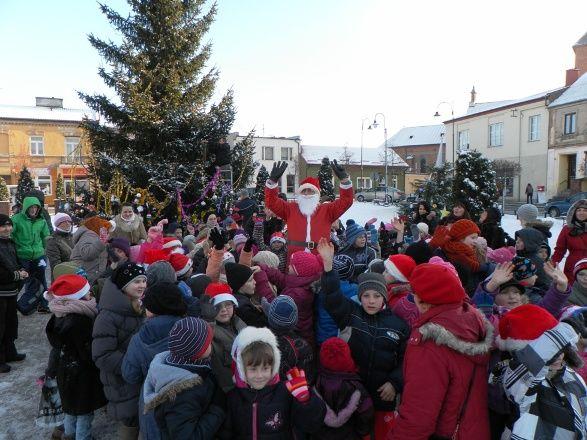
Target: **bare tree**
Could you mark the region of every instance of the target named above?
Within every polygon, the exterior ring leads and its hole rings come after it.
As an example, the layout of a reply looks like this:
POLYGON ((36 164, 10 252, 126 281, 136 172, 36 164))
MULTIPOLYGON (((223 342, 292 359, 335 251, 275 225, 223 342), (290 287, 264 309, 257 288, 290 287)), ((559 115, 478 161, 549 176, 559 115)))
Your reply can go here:
POLYGON ((344 146, 342 152, 339 157, 339 160, 346 165, 349 165, 352 157, 355 154, 352 152, 350 152, 348 146, 344 146))

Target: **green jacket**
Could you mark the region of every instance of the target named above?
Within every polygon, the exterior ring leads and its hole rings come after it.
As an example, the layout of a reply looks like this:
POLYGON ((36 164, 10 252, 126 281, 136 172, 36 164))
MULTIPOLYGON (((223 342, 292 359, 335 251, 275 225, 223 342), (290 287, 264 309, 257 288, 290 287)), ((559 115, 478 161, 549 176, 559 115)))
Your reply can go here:
POLYGON ((38 199, 34 197, 26 197, 24 198, 22 211, 12 217, 13 227, 12 237, 16 245, 17 255, 20 259, 35 260, 45 255, 45 237, 50 235, 49 229, 47 223, 42 215, 42 208, 38 199), (28 209, 34 205, 39 206, 39 212, 36 218, 32 219, 26 214, 28 209))

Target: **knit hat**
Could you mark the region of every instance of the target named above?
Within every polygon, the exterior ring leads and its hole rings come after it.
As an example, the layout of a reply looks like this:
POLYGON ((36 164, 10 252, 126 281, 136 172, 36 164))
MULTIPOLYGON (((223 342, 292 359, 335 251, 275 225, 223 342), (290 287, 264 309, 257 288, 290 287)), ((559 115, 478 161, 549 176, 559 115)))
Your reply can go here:
POLYGON ((313 177, 308 177, 302 181, 296 192, 296 193, 301 194, 301 192, 305 189, 311 189, 319 193, 320 191, 320 184, 318 179, 313 177))
POLYGON ((587 258, 583 258, 576 263, 574 267, 573 272, 574 277, 576 277, 579 272, 587 269, 587 258))
POLYGON ((334 255, 333 264, 333 269, 337 271, 340 279, 343 280, 347 280, 351 279, 354 273, 355 266, 353 260, 350 256, 342 254, 334 255))
POLYGON ((454 223, 448 233, 449 237, 455 240, 459 240, 463 239, 472 234, 479 234, 480 232, 479 228, 473 221, 466 219, 461 219, 454 223))
POLYGON ((380 259, 376 258, 375 257, 368 265, 367 272, 383 274, 385 271, 384 261, 380 259))
POLYGON ((121 290, 122 290, 133 281, 138 278, 143 276, 146 281, 145 269, 141 266, 131 262, 125 262, 118 267, 112 275, 111 279, 116 286, 121 290))
POLYGON ((168 261, 157 261, 147 267, 146 271, 147 281, 147 286, 162 282, 171 283, 175 283, 177 280, 177 276, 174 269, 168 261))
POLYGON ((119 249, 123 251, 128 258, 130 255, 130 245, 129 241, 125 238, 119 237, 121 238, 114 238, 109 241, 110 247, 113 249, 119 249))
POLYGON ((249 326, 242 329, 238 334, 233 343, 231 352, 233 360, 235 364, 235 379, 241 378, 244 381, 246 368, 242 359, 242 352, 250 345, 255 342, 265 342, 272 348, 274 360, 272 371, 272 376, 278 378, 279 370, 281 362, 281 355, 275 335, 271 330, 265 327, 259 328, 249 326))
POLYGON ((545 309, 536 305, 530 304, 525 304, 517 307, 504 314, 500 319, 499 324, 499 334, 496 339, 496 344, 499 349, 503 351, 514 351, 522 349, 530 342, 541 336, 544 332, 553 328, 558 324, 558 321, 545 309))
POLYGON ((402 254, 397 254, 395 255, 390 255, 388 259, 385 262, 385 268, 387 273, 392 276, 398 281, 403 282, 407 282, 412 272, 416 266, 414 259, 409 256, 402 254))
POLYGON ((169 256, 166 252, 161 249, 149 249, 145 251, 144 258, 144 264, 147 265, 147 266, 159 261, 167 261, 169 256))
POLYGON ((518 219, 528 222, 536 220, 538 216, 538 209, 535 205, 529 204, 524 204, 519 207, 517 211, 517 215, 518 219))
POLYGON ((270 303, 266 315, 267 313, 269 327, 276 330, 289 330, 296 327, 298 320, 298 309, 296 304, 291 297, 284 295, 279 295, 270 303))
POLYGON ((445 267, 446 268, 454 275, 459 279, 459 275, 457 270, 454 266, 454 265, 449 262, 444 260, 440 257, 436 256, 434 256, 430 258, 429 263, 445 267))
POLYGON ((359 301, 363 293, 368 290, 373 290, 380 294, 385 300, 387 297, 387 289, 384 277, 380 274, 376 273, 361 273, 358 278, 358 295, 359 301))
POLYGON ((50 300, 52 296, 58 299, 78 300, 84 297, 90 290, 90 285, 85 277, 78 275, 62 275, 53 282, 44 295, 45 299, 50 300))
POLYGON ((495 292, 493 292, 493 295, 500 293, 505 289, 511 287, 515 287, 520 293, 522 295, 526 294, 526 291, 524 286, 515 280, 511 279, 513 280, 508 281, 503 284, 499 286, 498 290, 495 292))
POLYGON ((357 367, 352 357, 349 345, 342 339, 338 337, 330 337, 323 342, 320 348, 319 358, 321 367, 331 371, 337 372, 352 373, 357 372, 357 367))
POLYGON ((550 259, 552 250, 547 241, 545 241, 540 244, 539 249, 545 249, 547 254, 547 258, 550 259))
POLYGON ((225 265, 228 263, 236 263, 234 255, 230 252, 226 251, 223 255, 221 264, 224 265, 225 265))
POLYGON ((187 317, 177 321, 174 325, 169 334, 168 346, 169 350, 169 354, 166 359, 167 364, 186 365, 194 364, 206 351, 212 342, 213 334, 211 326, 202 319, 193 317, 187 317))
POLYGON ((234 248, 236 248, 240 245, 244 245, 245 244, 247 240, 247 236, 243 234, 236 234, 233 239, 233 244, 234 248))
POLYGON ((363 227, 356 224, 354 220, 347 220, 347 227, 345 233, 345 239, 348 245, 352 245, 359 236, 364 235, 366 236, 366 231, 363 227))
POLYGON ((434 305, 438 305, 462 302, 466 296, 460 280, 449 268, 442 265, 431 263, 424 263, 415 268, 410 278, 410 283, 414 294, 417 295, 422 302, 434 305))
POLYGON ((280 261, 278 256, 274 253, 270 251, 260 251, 252 257, 252 262, 254 265, 263 264, 273 268, 278 268, 280 261))
POLYGON ((88 229, 99 235, 101 227, 109 231, 112 225, 109 221, 98 216, 93 216, 84 220, 83 225, 88 229))
POLYGON ((61 223, 65 221, 72 222, 71 218, 68 214, 61 212, 54 215, 52 221, 54 228, 58 228, 58 227, 61 223))
POLYGON ((526 279, 531 277, 536 274, 537 270, 533 262, 528 258, 520 256, 515 256, 512 260, 512 264, 514 265, 513 274, 513 278, 518 281, 526 279))
POLYGON ((182 293, 178 286, 174 283, 164 282, 159 282, 150 286, 146 289, 143 300, 143 305, 145 309, 156 315, 184 316, 187 312, 187 306, 183 298, 182 293))
POLYGON ((0 214, 0 226, 11 225, 13 224, 12 221, 9 216, 4 214, 0 214))
POLYGON ((191 269, 193 264, 193 260, 185 255, 183 254, 175 253, 170 255, 169 260, 170 263, 174 269, 176 273, 177 277, 181 277, 187 273, 191 269))
POLYGON ((204 293, 210 297, 213 306, 216 306, 223 302, 228 301, 232 302, 236 308, 238 306, 238 302, 234 296, 233 297, 232 291, 229 285, 225 283, 217 282, 211 282, 205 289, 204 293))
POLYGON ((497 249, 492 249, 488 248, 487 253, 487 259, 492 262, 498 263, 503 263, 510 262, 514 258, 515 254, 515 249, 512 247, 502 247, 497 249))
POLYGON ((286 240, 285 235, 281 232, 276 232, 272 234, 270 240, 270 245, 274 243, 275 242, 280 242, 284 244, 286 244, 286 240))
POLYGON ((407 247, 404 254, 410 257, 414 260, 417 265, 428 262, 433 255, 432 249, 428 243, 424 240, 420 240, 411 244, 407 247))
POLYGON ((85 270, 79 266, 72 262, 64 262, 56 265, 53 269, 53 278, 54 280, 63 275, 71 275, 76 274, 87 278, 87 274, 85 270))
POLYGON ((226 263, 225 268, 226 276, 228 285, 230 286, 233 292, 239 292, 240 288, 249 280, 253 273, 250 267, 241 264, 235 263, 226 263))
POLYGON ((178 248, 182 248, 182 243, 178 238, 174 237, 164 237, 163 242, 162 249, 170 253, 174 252, 174 250, 178 248))
POLYGON ((425 222, 421 222, 416 225, 420 233, 420 237, 425 236, 427 236, 429 233, 429 228, 428 224, 424 223, 425 222))
POLYGON ((199 298, 204 294, 206 288, 211 282, 211 278, 204 274, 195 274, 186 282, 192 291, 192 296, 199 298))
POLYGON ((323 268, 321 261, 317 256, 311 253, 303 251, 297 251, 292 254, 290 258, 290 265, 293 266, 298 276, 303 277, 308 277, 322 272, 323 268))

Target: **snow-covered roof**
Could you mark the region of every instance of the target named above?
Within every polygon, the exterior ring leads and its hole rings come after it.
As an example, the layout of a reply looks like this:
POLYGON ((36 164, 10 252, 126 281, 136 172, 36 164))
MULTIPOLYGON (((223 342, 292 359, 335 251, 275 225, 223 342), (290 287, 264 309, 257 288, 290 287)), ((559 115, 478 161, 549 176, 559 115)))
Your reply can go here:
MULTIPOLYGON (((344 147, 312 146, 303 145, 301 153, 307 164, 320 164, 324 157, 340 160, 344 152, 344 147)), ((363 166, 385 166, 384 155, 384 148, 363 148, 363 166)), ((388 156, 387 160, 388 166, 405 167, 409 166, 399 155, 388 147, 388 156)), ((350 147, 346 150, 351 156, 349 160, 350 165, 361 165, 361 148, 357 147, 350 147)))
POLYGON ((405 127, 401 129, 388 140, 388 146, 392 147, 399 146, 410 146, 427 145, 440 144, 442 141, 442 136, 445 132, 445 127, 442 123, 438 125, 419 126, 411 127, 405 127))
POLYGON ((574 45, 573 47, 585 45, 587 45, 587 31, 574 45))
MULTIPOLYGON (((551 93, 555 90, 550 90, 552 91, 547 91, 517 99, 498 101, 482 103, 476 103, 472 106, 468 107, 466 115, 460 116, 460 117, 472 115, 505 107, 539 99, 544 98, 550 93, 551 93)), ((459 117, 455 118, 458 119, 459 117)))
POLYGON ((573 103, 587 100, 587 74, 584 74, 576 80, 568 89, 549 105, 549 108, 565 105, 573 103))
POLYGON ((61 108, 53 108, 37 106, 0 105, 0 119, 38 120, 52 121, 81 122, 86 114, 89 118, 94 118, 94 114, 89 110, 61 108))

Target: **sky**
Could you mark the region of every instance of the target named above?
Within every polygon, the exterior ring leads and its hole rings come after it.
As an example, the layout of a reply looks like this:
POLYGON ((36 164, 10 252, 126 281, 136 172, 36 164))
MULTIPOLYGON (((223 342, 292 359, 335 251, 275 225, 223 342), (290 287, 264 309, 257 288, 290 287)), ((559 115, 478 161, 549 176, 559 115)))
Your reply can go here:
MULTIPOLYGON (((439 123, 450 118, 451 106, 457 116, 466 112, 473 84, 480 102, 519 98, 564 86, 565 69, 574 67, 573 45, 587 30, 587 2, 583 0, 566 0, 562 3, 548 2, 497 0, 491 2, 451 0, 444 1, 422 0, 415 2, 392 0, 218 0, 218 15, 206 39, 214 45, 210 65, 221 71, 214 99, 218 99, 230 88, 234 89, 237 115, 233 130, 242 134, 254 129, 259 136, 301 136, 304 145, 335 146, 374 147, 384 141, 383 118, 390 138, 401 127, 439 123), (373 131, 367 128, 377 113, 379 127, 373 131), (432 117, 438 109, 442 117, 432 117)), ((88 34, 116 41, 117 36, 93 0, 0 0, 0 104, 34 105, 34 96, 62 97, 67 108, 83 108, 76 91, 112 93, 100 80, 96 71, 104 64, 86 39, 88 34)), ((125 14, 130 10, 125 0, 102 0, 114 9, 125 14)))

